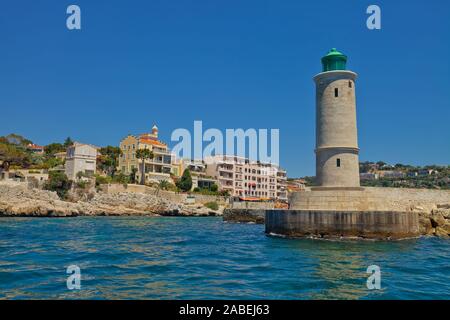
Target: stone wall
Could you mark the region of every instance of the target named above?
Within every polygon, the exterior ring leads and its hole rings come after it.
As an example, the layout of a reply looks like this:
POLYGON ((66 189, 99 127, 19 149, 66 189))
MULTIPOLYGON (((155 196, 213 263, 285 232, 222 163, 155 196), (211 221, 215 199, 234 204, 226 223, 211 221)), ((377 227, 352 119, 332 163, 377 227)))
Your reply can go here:
MULTIPOLYGON (((118 184, 111 184, 102 186, 102 191, 109 194, 120 193, 126 192, 131 193, 148 194, 157 195, 163 198, 172 202, 179 203, 183 203, 187 202, 187 198, 188 194, 184 193, 178 193, 170 191, 161 190, 143 185, 131 184, 126 185, 118 184)), ((195 199, 195 203, 202 204, 209 202, 216 202, 220 205, 227 205, 227 197, 209 195, 195 194, 191 194, 195 199)))
POLYGON ((231 208, 236 209, 274 209, 274 202, 252 202, 243 201, 239 202, 232 202, 231 204, 231 208))
POLYGON ((274 235, 281 235, 289 237, 307 237, 332 238, 355 238, 353 237, 376 239, 399 239, 419 236, 419 225, 418 214, 409 212, 365 211, 323 211, 293 210, 268 210, 265 217, 266 233, 274 235))
POLYGON ((410 211, 416 207, 423 207, 424 211, 429 211, 434 208, 439 204, 446 204, 450 203, 450 190, 415 189, 397 188, 384 188, 366 187, 361 190, 355 190, 339 188, 335 189, 324 189, 293 193, 290 198, 290 209, 295 210, 335 210, 358 211, 410 211))

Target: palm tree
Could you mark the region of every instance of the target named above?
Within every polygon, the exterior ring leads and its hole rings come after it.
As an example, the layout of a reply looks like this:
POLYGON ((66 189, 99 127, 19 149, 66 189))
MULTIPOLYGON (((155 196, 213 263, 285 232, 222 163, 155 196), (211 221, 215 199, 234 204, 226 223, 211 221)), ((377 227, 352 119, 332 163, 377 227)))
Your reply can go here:
POLYGON ((141 165, 141 184, 144 185, 145 183, 145 160, 148 159, 153 159, 154 157, 154 156, 153 152, 148 149, 144 148, 146 149, 140 149, 136 151, 136 158, 142 160, 141 165))

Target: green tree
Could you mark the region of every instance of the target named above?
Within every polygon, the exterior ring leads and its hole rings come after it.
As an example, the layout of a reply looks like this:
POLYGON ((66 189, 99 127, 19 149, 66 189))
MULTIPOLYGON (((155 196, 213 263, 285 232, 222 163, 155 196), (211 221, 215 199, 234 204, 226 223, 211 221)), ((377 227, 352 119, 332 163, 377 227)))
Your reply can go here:
POLYGON ((185 169, 181 178, 177 182, 177 187, 183 191, 186 192, 191 190, 192 186, 192 178, 189 169, 185 169))
POLYGON ((11 144, 24 147, 29 146, 27 145, 32 144, 32 141, 27 139, 20 135, 12 133, 3 138, 10 144, 11 144))
POLYGON ((119 158, 122 154, 122 150, 118 147, 111 146, 107 146, 100 149, 100 155, 98 159, 97 165, 100 170, 104 172, 108 175, 112 177, 114 177, 117 171, 118 164, 119 158))
POLYGON ((29 166, 31 162, 31 155, 24 150, 24 149, 17 145, 11 144, 5 139, 3 142, 0 142, 0 160, 11 165, 19 167, 25 168, 29 166))
POLYGON ((63 144, 59 143, 52 143, 44 147, 44 151, 47 156, 54 156, 56 153, 65 151, 66 149, 63 144))
POLYGON ((70 190, 71 186, 71 182, 65 174, 65 173, 58 171, 50 171, 49 173, 49 177, 48 181, 44 184, 44 189, 52 191, 55 191, 61 199, 65 199, 67 195, 67 192, 70 190))
POLYGON ((70 137, 67 137, 63 145, 65 149, 66 149, 74 144, 74 143, 70 137))
POLYGON ((154 156, 153 152, 148 149, 140 149, 136 151, 136 157, 137 159, 141 159, 141 180, 140 182, 143 186, 145 183, 145 160, 148 159, 152 159, 155 157, 154 156))

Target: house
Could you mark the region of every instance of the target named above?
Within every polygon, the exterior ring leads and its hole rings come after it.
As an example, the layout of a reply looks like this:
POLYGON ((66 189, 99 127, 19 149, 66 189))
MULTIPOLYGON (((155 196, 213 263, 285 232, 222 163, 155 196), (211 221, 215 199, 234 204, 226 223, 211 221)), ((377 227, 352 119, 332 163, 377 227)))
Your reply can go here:
POLYGON ((63 162, 66 159, 67 151, 62 151, 64 152, 59 152, 54 154, 54 156, 58 159, 62 160, 63 162))
POLYGON ((70 180, 74 180, 77 178, 77 174, 81 172, 84 175, 89 176, 93 176, 96 172, 96 162, 98 150, 98 147, 92 146, 92 145, 75 142, 72 146, 68 147, 66 155, 65 172, 67 176, 70 180))
POLYGON ((375 173, 370 173, 366 172, 368 173, 360 173, 360 179, 363 180, 377 180, 379 178, 379 174, 375 173))
POLYGON ((167 145, 158 139, 158 128, 155 124, 152 129, 151 133, 145 133, 138 135, 129 135, 120 141, 120 147, 122 154, 119 158, 119 164, 118 169, 121 173, 129 175, 135 170, 137 181, 141 181, 143 175, 145 178, 145 182, 155 182, 165 180, 170 181, 170 175, 172 171, 172 156, 167 145), (136 152, 141 149, 149 149, 153 154, 153 158, 144 160, 144 165, 142 165, 142 159, 138 159, 136 156, 136 152))
POLYGON ((27 150, 28 150, 34 153, 39 154, 43 154, 44 152, 44 148, 45 147, 34 144, 28 144, 27 146, 27 150))

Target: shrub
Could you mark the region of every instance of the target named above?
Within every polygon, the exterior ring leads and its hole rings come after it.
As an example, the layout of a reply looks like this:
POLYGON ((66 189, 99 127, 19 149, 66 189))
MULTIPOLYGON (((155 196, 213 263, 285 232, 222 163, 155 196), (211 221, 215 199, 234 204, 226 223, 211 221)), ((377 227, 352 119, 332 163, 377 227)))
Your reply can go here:
POLYGON ((94 176, 96 177, 96 186, 98 186, 104 184, 108 184, 112 181, 111 177, 107 176, 103 176, 98 175, 94 176))
POLYGON ((204 206, 212 210, 216 210, 215 211, 219 209, 219 204, 218 206, 217 202, 213 201, 214 202, 208 202, 204 204, 204 206))
POLYGON ((125 185, 129 183, 130 183, 130 176, 124 174, 120 172, 113 177, 112 176, 111 183, 114 183, 121 184, 125 185))
POLYGON ((55 191, 61 199, 65 199, 67 195, 67 193, 70 189, 71 187, 71 183, 65 174, 65 173, 58 171, 50 171, 49 174, 49 180, 45 183, 44 188, 45 189, 51 191, 55 191))
POLYGON ((77 182, 76 181, 76 186, 81 189, 85 189, 88 184, 87 181, 82 180, 77 182))

